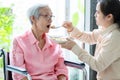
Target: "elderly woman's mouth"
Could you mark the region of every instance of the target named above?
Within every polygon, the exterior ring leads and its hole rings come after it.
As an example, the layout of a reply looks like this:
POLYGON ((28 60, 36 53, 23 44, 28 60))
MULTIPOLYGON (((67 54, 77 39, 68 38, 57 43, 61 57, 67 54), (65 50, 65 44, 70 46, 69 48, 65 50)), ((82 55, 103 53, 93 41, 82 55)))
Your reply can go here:
POLYGON ((50 28, 50 25, 47 25, 47 28, 50 28))

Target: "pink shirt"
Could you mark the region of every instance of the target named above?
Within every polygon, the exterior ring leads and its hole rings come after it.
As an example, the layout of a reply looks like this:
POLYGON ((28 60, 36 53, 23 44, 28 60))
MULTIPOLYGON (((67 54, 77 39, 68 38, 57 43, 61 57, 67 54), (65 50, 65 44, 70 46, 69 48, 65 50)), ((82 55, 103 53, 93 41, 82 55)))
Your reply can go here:
MULTIPOLYGON (((35 79, 44 80, 57 80, 57 76, 60 74, 62 74, 66 75, 66 78, 68 73, 68 72, 66 67, 64 63, 64 59, 62 55, 62 51, 60 46, 51 40, 45 35, 46 42, 45 45, 42 50, 38 47, 38 42, 31 31, 27 31, 26 33, 20 36, 15 38, 13 42, 13 46, 12 53, 10 55, 11 65, 18 66, 22 68, 25 68, 32 77, 32 80, 37 80, 35 79)), ((14 80, 19 80, 23 78, 24 76, 14 73, 13 76, 14 80)))

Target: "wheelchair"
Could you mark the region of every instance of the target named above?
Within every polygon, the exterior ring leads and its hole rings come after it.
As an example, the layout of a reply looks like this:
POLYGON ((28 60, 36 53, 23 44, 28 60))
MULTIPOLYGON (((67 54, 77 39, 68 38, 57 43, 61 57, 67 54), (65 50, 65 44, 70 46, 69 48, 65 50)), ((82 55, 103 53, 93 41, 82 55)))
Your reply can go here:
MULTIPOLYGON (((27 77, 29 79, 27 80, 32 80, 31 76, 30 75, 25 69, 10 65, 9 64, 9 53, 7 53, 3 50, 5 49, 0 49, 0 57, 3 57, 3 68, 4 76, 4 80, 12 80, 12 73, 10 72, 13 72, 18 73, 27 77)), ((83 63, 78 63, 66 60, 64 62, 66 66, 71 67, 82 70, 83 74, 83 80, 87 80, 87 72, 85 66, 85 64, 83 63)))

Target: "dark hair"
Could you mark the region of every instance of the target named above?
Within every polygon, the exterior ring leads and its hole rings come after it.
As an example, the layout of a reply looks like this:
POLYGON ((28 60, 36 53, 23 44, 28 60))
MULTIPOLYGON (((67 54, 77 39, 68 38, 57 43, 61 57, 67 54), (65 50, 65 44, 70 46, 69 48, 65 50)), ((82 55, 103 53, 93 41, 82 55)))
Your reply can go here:
POLYGON ((98 1, 100 4, 100 8, 103 14, 106 16, 109 14, 112 14, 114 19, 114 23, 117 23, 119 26, 120 29, 120 1, 118 0, 98 0, 98 1))

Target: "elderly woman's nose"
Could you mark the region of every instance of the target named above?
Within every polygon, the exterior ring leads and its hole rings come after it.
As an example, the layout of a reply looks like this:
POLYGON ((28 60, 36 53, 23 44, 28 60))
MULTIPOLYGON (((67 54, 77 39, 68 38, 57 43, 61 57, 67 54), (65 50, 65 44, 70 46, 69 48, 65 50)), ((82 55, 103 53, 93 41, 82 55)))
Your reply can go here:
POLYGON ((53 21, 51 17, 48 21, 51 23, 53 21))

